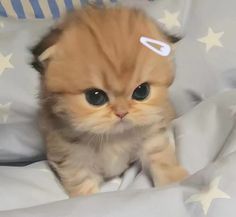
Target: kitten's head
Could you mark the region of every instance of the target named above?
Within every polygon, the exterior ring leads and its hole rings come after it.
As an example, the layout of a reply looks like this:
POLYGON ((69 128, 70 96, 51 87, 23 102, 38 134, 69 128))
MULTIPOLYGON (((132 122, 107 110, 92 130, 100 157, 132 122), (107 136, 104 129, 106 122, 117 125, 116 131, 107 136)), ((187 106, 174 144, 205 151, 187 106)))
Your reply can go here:
POLYGON ((154 22, 148 18, 141 12, 136 10, 121 8, 100 9, 89 7, 82 10, 74 12, 67 17, 58 27, 53 30, 33 49, 34 59, 33 66, 41 73, 42 87, 43 87, 42 102, 49 102, 50 108, 54 115, 63 119, 72 126, 74 130, 96 133, 96 134, 107 133, 119 133, 123 131, 141 126, 147 126, 156 123, 165 121, 171 116, 168 98, 167 88, 171 84, 173 79, 171 58, 158 55, 140 43, 140 37, 145 36, 165 42, 169 44, 167 37, 162 33, 154 22))

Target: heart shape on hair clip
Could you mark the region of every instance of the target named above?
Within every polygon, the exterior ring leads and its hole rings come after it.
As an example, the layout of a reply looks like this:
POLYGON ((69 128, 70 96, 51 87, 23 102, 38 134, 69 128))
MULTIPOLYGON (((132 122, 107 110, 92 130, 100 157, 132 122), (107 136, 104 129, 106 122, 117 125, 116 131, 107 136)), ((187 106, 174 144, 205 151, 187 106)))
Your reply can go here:
POLYGON ((149 38, 150 37, 141 36, 140 39, 140 43, 143 44, 143 45, 151 50, 161 56, 167 56, 169 55, 171 51, 171 47, 167 43, 157 40, 149 38), (155 48, 157 47, 152 46, 152 44, 159 45, 160 47, 160 49, 155 48))

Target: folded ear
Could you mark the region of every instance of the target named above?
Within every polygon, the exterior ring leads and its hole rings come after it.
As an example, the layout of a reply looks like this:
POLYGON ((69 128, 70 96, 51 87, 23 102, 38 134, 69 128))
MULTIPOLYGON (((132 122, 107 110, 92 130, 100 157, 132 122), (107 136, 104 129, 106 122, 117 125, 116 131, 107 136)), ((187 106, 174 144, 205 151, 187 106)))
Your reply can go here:
POLYGON ((31 51, 33 55, 33 59, 31 63, 31 64, 36 70, 40 72, 41 75, 43 75, 45 71, 55 49, 55 45, 62 33, 62 28, 56 27, 58 28, 51 29, 51 31, 41 39, 41 41, 32 48, 31 47, 31 51))
POLYGON ((181 41, 181 37, 178 37, 173 35, 169 35, 166 33, 167 38, 170 43, 173 44, 177 43, 180 39, 181 41))

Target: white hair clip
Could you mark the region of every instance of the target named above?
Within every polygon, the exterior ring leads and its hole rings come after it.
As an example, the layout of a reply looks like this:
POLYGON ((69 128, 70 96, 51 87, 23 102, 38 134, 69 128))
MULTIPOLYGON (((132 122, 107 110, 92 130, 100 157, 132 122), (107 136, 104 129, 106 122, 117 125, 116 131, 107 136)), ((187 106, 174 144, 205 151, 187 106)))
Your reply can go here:
POLYGON ((143 45, 151 50, 161 56, 168 56, 170 54, 171 50, 171 49, 170 45, 169 45, 164 42, 157 40, 153 39, 143 36, 141 36, 140 39, 140 43, 143 44, 143 45), (160 46, 160 49, 158 49, 151 45, 151 44, 155 44, 160 46))

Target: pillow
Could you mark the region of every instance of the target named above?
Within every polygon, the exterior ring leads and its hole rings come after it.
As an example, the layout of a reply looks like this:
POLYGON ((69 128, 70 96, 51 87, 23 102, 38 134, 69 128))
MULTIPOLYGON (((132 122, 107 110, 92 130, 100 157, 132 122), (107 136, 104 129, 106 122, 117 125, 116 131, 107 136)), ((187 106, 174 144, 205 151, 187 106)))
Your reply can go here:
POLYGON ((16 0, 12 1, 8 0, 1 0, 0 5, 0 16, 11 17, 16 17, 21 19, 30 18, 57 18, 61 16, 64 12, 65 11, 69 11, 89 3, 94 3, 97 5, 101 5, 105 3, 107 4, 111 3, 112 4, 117 2, 117 0, 59 0, 61 1, 53 0, 26 0, 28 1, 22 0, 16 0))
POLYGON ((42 21, 38 20, 33 21, 27 20, 19 20, 8 18, 4 18, 0 17, 0 163, 29 161, 41 158, 43 151, 43 142, 38 128, 37 113, 38 106, 37 101, 38 73, 29 66, 31 58, 29 48, 45 33, 52 22, 52 20, 46 20, 42 21))

